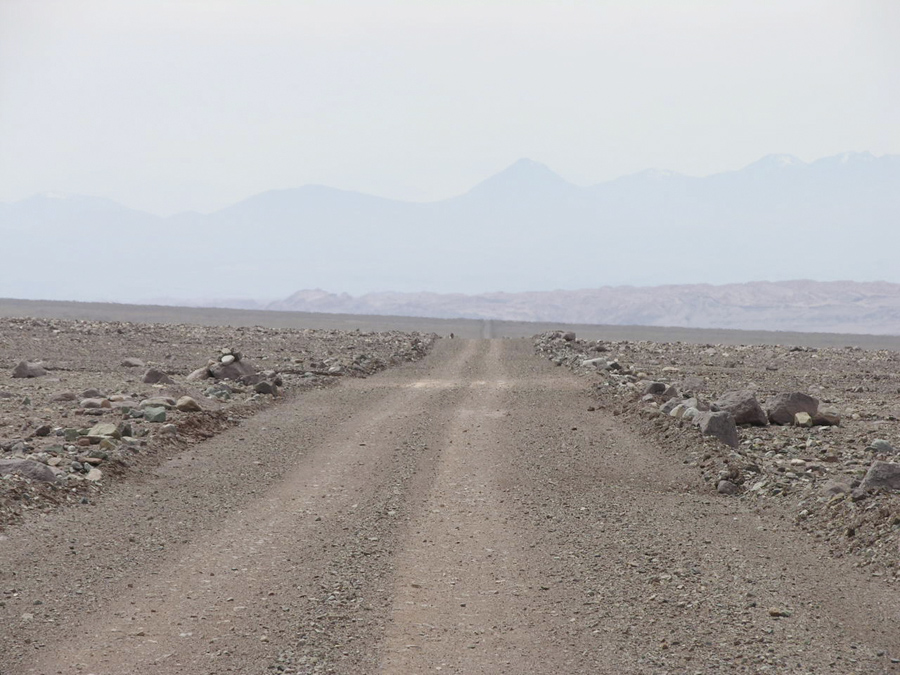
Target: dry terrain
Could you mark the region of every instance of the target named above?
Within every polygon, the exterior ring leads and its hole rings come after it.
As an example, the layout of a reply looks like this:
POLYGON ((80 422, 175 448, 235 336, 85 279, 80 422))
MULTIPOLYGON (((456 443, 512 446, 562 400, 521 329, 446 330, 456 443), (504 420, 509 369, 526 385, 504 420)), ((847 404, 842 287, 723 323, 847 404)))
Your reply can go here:
POLYGON ((441 339, 406 333, 375 334, 301 329, 231 328, 40 319, 2 322, 0 389, 14 395, 0 401, 0 438, 35 447, 9 447, 2 457, 29 456, 71 476, 43 486, 20 476, 7 477, 27 503, 10 509, 0 545, 0 673, 74 673, 104 675, 142 673, 859 673, 900 672, 900 601, 891 554, 897 556, 895 495, 877 492, 858 498, 820 499, 825 478, 857 479, 876 456, 865 448, 876 438, 894 441, 898 361, 894 352, 584 340, 548 334, 539 339, 441 339), (702 389, 702 399, 739 385, 760 393, 806 390, 841 411, 840 426, 740 428, 740 445, 733 449, 660 412, 664 401, 641 396, 644 380, 702 389), (231 381, 229 397, 207 392, 214 382, 187 380, 188 372, 224 357, 224 347, 282 380, 275 397, 231 381), (64 430, 128 416, 138 430, 106 444, 107 436, 67 443, 64 430), (148 398, 191 395, 203 411, 168 410, 165 423, 132 416, 148 398), (85 388, 111 403, 102 409, 49 400, 58 392, 85 388), (48 374, 30 380, 9 376, 19 360, 44 360, 48 374), (123 366, 128 357, 167 372, 174 384, 142 383, 144 368, 123 366), (613 370, 581 365, 588 355, 620 363, 613 370), (740 489, 733 495, 716 492, 722 470, 740 489), (101 445, 112 446, 106 458, 80 458, 101 445), (101 470, 101 480, 87 480, 91 467, 101 470))

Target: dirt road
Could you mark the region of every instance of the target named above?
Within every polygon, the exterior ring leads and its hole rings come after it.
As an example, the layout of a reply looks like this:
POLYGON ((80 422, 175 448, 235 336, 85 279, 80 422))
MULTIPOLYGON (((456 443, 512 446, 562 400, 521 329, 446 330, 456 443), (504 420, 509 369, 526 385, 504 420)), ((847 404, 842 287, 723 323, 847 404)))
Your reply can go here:
POLYGON ((37 673, 127 674, 148 673, 545 673, 900 672, 900 593, 883 579, 861 573, 849 559, 834 559, 778 512, 756 513, 736 499, 710 494, 682 461, 651 446, 603 411, 590 412, 585 382, 532 355, 530 342, 509 340, 443 340, 428 359, 285 402, 165 463, 152 478, 116 485, 99 501, 14 529, 0 544, 0 674, 37 673))

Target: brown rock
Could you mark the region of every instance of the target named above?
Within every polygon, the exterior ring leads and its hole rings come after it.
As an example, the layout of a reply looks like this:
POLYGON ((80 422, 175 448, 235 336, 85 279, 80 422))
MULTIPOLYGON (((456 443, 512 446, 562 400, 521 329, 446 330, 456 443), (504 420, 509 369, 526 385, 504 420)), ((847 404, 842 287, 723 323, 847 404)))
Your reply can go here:
POLYGON ((15 368, 12 373, 12 378, 34 378, 46 375, 46 371, 43 367, 41 363, 34 363, 23 361, 21 361, 15 368))
POLYGON ((817 413, 819 401, 809 395, 799 392, 783 393, 768 398, 765 403, 764 408, 771 424, 788 425, 793 424, 795 413, 806 412, 813 418, 817 413))
POLYGON ((4 459, 0 461, 0 475, 4 475, 12 473, 16 473, 35 480, 46 482, 54 482, 56 475, 51 468, 41 463, 30 460, 22 459, 4 459))
POLYGON ((763 426, 768 425, 768 417, 753 393, 748 390, 726 392, 713 404, 720 410, 730 412, 734 417, 736 424, 740 425, 745 424, 763 426))

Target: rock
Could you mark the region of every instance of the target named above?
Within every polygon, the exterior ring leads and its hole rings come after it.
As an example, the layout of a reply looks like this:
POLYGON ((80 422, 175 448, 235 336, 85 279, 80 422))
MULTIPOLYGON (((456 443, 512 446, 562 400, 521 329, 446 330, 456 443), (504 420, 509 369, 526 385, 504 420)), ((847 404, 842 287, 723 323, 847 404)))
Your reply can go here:
POLYGON ((166 409, 163 407, 148 407, 144 409, 143 414, 144 418, 149 422, 156 423, 161 423, 166 421, 167 417, 166 409))
POLYGON ((642 383, 642 395, 652 394, 653 395, 661 395, 666 391, 667 387, 666 383, 649 381, 642 383))
POLYGON ((600 357, 589 359, 581 361, 581 367, 592 367, 602 369, 606 366, 607 362, 606 358, 600 357))
POLYGON ((97 482, 101 480, 103 475, 101 470, 97 468, 91 468, 85 477, 86 480, 94 482, 97 482))
POLYGON ((41 425, 35 430, 34 435, 40 437, 45 437, 49 435, 52 431, 52 426, 48 424, 41 425))
POLYGON ((45 376, 46 372, 41 363, 36 363, 21 361, 14 369, 12 372, 12 378, 35 378, 45 376))
POLYGON ((830 480, 825 483, 822 488, 822 494, 828 497, 833 497, 840 494, 848 494, 851 492, 852 488, 849 483, 838 480, 830 480))
POLYGON ((788 425, 793 423, 795 414, 799 412, 806 412, 813 418, 817 413, 819 401, 805 393, 796 392, 792 393, 783 393, 768 398, 763 406, 771 424, 788 425))
POLYGON ((255 392, 261 394, 266 394, 275 396, 278 393, 277 386, 273 383, 265 380, 256 384, 254 388, 255 392))
POLYGON ((866 448, 866 450, 887 454, 894 454, 897 452, 890 443, 883 439, 874 439, 866 448))
POLYGON ((0 390, 0 399, 6 399, 13 398, 17 395, 13 393, 12 392, 0 390))
POLYGON ((176 405, 176 400, 170 397, 162 396, 157 396, 148 398, 140 402, 139 407, 141 408, 156 407, 160 407, 168 410, 174 408, 176 405))
POLYGON ((220 360, 222 364, 227 365, 232 363, 236 360, 235 359, 234 355, 230 354, 225 354, 227 355, 222 356, 220 360))
POLYGON ((677 388, 673 385, 669 385, 661 395, 660 393, 661 398, 667 401, 674 399, 681 399, 680 394, 677 388))
POLYGON ((833 410, 819 410, 813 417, 813 423, 817 426, 839 426, 841 422, 841 417, 839 413, 833 410))
POLYGON ((121 364, 124 367, 145 367, 146 364, 140 359, 132 357, 128 357, 123 360, 121 364))
POLYGON ((697 393, 705 392, 706 384, 703 378, 696 376, 687 376, 682 380, 681 389, 686 392, 697 393))
POLYGON ((105 398, 100 390, 95 388, 91 388, 84 390, 81 394, 81 398, 105 398))
POLYGON ((88 409, 111 408, 111 402, 104 398, 85 398, 80 403, 80 408, 88 409))
POLYGON ((239 381, 249 385, 254 384, 260 381, 260 377, 254 367, 244 360, 236 360, 227 364, 221 362, 217 362, 208 367, 210 375, 216 379, 229 379, 235 381, 239 381))
POLYGON ((207 366, 203 367, 191 372, 186 378, 187 381, 197 381, 209 378, 210 376, 209 370, 207 366))
POLYGON ((703 413, 694 420, 699 427, 702 434, 715 437, 730 447, 737 447, 739 444, 739 438, 734 418, 728 411, 720 411, 718 412, 709 412, 703 413))
POLYGON ((198 412, 202 410, 202 408, 196 400, 189 396, 186 395, 179 398, 175 405, 176 409, 183 412, 198 412))
POLYGON ((877 488, 885 488, 891 490, 900 490, 900 463, 880 461, 874 461, 870 467, 862 481, 859 487, 860 490, 867 490, 877 488))
POLYGON ((178 430, 177 425, 169 423, 170 424, 165 424, 160 428, 160 432, 165 435, 177 435, 178 430))
POLYGON ((677 398, 671 398, 662 405, 660 409, 662 413, 667 414, 671 414, 672 410, 683 402, 677 398))
POLYGON ((717 485, 717 490, 720 494, 733 495, 740 493, 740 488, 734 483, 728 480, 720 480, 717 485))
POLYGON ((689 421, 696 420, 694 419, 703 413, 695 407, 680 404, 679 406, 676 406, 670 414, 675 417, 689 421))
POLYGON ((710 405, 706 402, 699 399, 695 397, 691 397, 680 402, 687 408, 695 408, 700 411, 710 411, 710 405))
POLYGON ((813 427, 813 417, 809 413, 805 412, 799 412, 794 415, 794 426, 813 427))
POLYGON ((111 423, 101 422, 94 425, 88 432, 88 437, 119 437, 118 425, 111 423))
POLYGON ((78 399, 78 396, 73 392, 62 392, 52 396, 50 400, 52 402, 63 402, 74 401, 78 399))
POLYGON ((25 459, 2 459, 0 462, 0 475, 4 475, 12 473, 16 473, 34 480, 45 482, 51 482, 55 481, 56 475, 52 469, 48 466, 39 462, 25 459))
POLYGON ((562 337, 564 341, 568 342, 572 342, 576 340, 576 333, 571 331, 563 333, 562 337))
POLYGON ((760 426, 766 426, 768 422, 768 417, 753 393, 748 390, 726 392, 712 404, 720 410, 731 413, 734 418, 736 424, 741 425, 746 424, 760 426))
POLYGON ((174 384, 174 381, 167 374, 160 370, 155 368, 149 368, 143 376, 142 382, 149 384, 174 384))

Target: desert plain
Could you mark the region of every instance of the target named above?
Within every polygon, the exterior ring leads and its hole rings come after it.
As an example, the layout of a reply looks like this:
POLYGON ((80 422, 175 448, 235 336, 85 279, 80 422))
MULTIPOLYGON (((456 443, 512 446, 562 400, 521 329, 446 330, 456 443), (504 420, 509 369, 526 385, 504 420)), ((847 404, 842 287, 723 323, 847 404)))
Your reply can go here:
POLYGON ((2 301, 0 310, 0 673, 778 673, 872 673, 900 671, 899 494, 890 481, 900 445, 900 338, 497 323, 2 301), (816 404, 805 417, 775 411, 779 395, 816 404), (744 407, 728 409, 737 392, 744 407))

